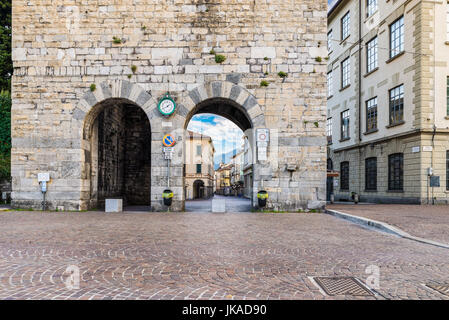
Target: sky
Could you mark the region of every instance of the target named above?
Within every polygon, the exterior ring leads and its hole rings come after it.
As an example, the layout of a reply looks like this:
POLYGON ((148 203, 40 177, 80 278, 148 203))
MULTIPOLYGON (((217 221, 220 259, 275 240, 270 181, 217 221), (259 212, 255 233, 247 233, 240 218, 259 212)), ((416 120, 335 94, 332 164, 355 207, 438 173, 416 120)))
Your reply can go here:
POLYGON ((230 152, 235 149, 241 149, 243 141, 243 131, 231 121, 218 115, 205 113, 206 114, 200 114, 194 115, 190 121, 187 129, 191 131, 203 134, 211 137, 215 148, 215 162, 220 162, 222 154, 230 152))

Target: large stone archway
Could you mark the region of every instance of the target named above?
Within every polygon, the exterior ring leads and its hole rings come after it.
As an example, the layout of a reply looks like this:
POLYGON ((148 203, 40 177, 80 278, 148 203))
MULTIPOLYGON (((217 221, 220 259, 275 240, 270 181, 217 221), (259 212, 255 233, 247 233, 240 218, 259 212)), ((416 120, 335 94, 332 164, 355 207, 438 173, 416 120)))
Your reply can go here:
POLYGON ((269 3, 244 0, 237 2, 210 2, 186 1, 182 8, 171 2, 160 2, 158 12, 148 12, 147 7, 153 2, 145 0, 134 6, 115 5, 105 13, 99 5, 77 1, 76 8, 89 15, 81 29, 76 22, 65 25, 48 23, 61 20, 72 8, 57 10, 49 2, 30 7, 14 4, 13 20, 18 22, 13 33, 13 52, 14 74, 12 80, 11 154, 12 202, 14 207, 40 209, 43 197, 37 177, 50 176, 46 196, 49 209, 68 210, 87 209, 89 196, 88 161, 91 151, 87 145, 95 114, 96 105, 110 99, 117 99, 143 109, 151 125, 151 203, 154 210, 167 210, 162 205, 162 193, 169 183, 175 196, 171 210, 183 210, 183 133, 186 123, 197 107, 204 111, 218 108, 212 102, 227 102, 227 106, 219 111, 231 117, 236 109, 246 116, 236 123, 241 127, 269 128, 271 137, 278 142, 277 147, 268 147, 266 155, 272 159, 257 161, 258 170, 254 174, 254 186, 269 191, 268 205, 274 210, 294 210, 323 207, 325 203, 325 183, 326 61, 318 58, 328 54, 322 40, 326 37, 326 5, 310 1, 298 9, 295 3, 278 0, 269 3), (161 141, 165 132, 174 134, 178 142, 174 148, 169 182, 166 162, 161 147, 161 141), (177 111, 166 119, 158 112, 157 103, 168 92, 177 104, 177 111), (260 37, 261 29, 269 31, 266 37, 260 37), (42 39, 41 34, 53 35, 42 39), (159 29, 174 31, 160 33, 159 29), (279 77, 281 70, 287 77, 279 77))
POLYGON ((127 81, 112 81, 99 83, 92 89, 85 93, 73 112, 73 118, 80 126, 81 150, 84 155, 81 164, 81 176, 83 188, 80 199, 80 208, 84 209, 102 206, 105 198, 112 197, 124 198, 125 204, 150 206, 153 183, 153 179, 150 178, 151 172, 152 145, 151 140, 151 123, 156 105, 152 97, 139 86, 127 81), (111 116, 117 118, 115 127, 113 122, 104 121, 104 114, 113 109, 117 111, 111 116), (108 133, 115 135, 107 139, 102 136, 108 133), (112 163, 114 167, 108 169, 108 164, 112 163), (144 114, 144 120, 138 113, 144 114), (115 140, 107 144, 106 140, 115 140))
POLYGON ((187 129, 188 123, 195 114, 202 113, 210 113, 222 116, 234 122, 242 130, 249 141, 249 146, 251 154, 250 166, 253 177, 251 180, 252 184, 249 188, 252 190, 251 199, 254 207, 256 206, 257 198, 257 192, 261 186, 261 182, 263 170, 259 170, 270 165, 265 161, 257 161, 255 142, 255 134, 257 128, 266 128, 265 116, 254 95, 240 85, 226 81, 214 81, 206 83, 183 94, 181 100, 182 119, 184 122, 183 128, 187 129))

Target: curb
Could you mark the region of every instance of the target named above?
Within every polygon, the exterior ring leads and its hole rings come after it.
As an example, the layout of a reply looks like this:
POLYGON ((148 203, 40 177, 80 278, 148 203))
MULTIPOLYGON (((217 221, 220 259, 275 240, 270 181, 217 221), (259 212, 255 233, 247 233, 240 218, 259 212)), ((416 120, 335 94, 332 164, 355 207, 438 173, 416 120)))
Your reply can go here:
POLYGON ((398 228, 392 226, 386 223, 362 217, 349 214, 335 210, 325 209, 325 213, 350 221, 356 224, 368 226, 372 227, 381 231, 401 237, 407 239, 431 245, 443 248, 449 249, 449 244, 442 243, 423 238, 413 236, 409 234, 398 228))

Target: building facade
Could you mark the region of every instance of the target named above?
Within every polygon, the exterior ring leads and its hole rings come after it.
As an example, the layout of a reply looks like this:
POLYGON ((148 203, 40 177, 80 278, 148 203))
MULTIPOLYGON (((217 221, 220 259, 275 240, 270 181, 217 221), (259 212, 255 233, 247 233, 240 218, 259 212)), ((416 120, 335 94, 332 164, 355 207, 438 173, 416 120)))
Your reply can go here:
POLYGON ((447 1, 419 1, 339 0, 328 12, 328 100, 327 107, 328 115, 326 127, 328 142, 328 172, 339 171, 339 178, 328 177, 328 197, 332 192, 337 200, 348 200, 357 192, 361 201, 415 203, 449 203, 449 5, 447 1))
POLYGON ((14 207, 41 208, 44 194, 38 177, 48 177, 45 195, 48 209, 81 210, 98 207, 108 198, 124 198, 128 204, 145 204, 155 211, 166 210, 162 200, 163 191, 169 187, 174 193, 171 211, 184 210, 185 193, 184 160, 185 129, 193 115, 206 112, 221 115, 231 120, 251 136, 258 129, 276 130, 278 139, 275 149, 253 147, 254 158, 251 200, 257 205, 257 192, 265 180, 264 188, 270 193, 268 207, 280 210, 320 207, 325 205, 325 124, 326 112, 325 81, 326 63, 315 58, 326 56, 326 2, 309 0, 239 1, 157 1, 151 0, 102 2, 58 0, 27 1, 15 0, 12 4, 12 54, 14 73, 12 79, 12 203, 14 207), (166 159, 163 142, 169 133, 175 142, 171 160, 166 159), (297 170, 290 172, 286 168, 296 166, 297 170))
POLYGON ((211 137, 190 131, 187 131, 185 150, 185 154, 186 158, 185 163, 185 200, 200 199, 206 199, 213 196, 215 175, 214 168, 214 156, 215 150, 211 137))
POLYGON ((242 151, 238 151, 235 155, 232 156, 231 161, 232 166, 231 171, 231 182, 230 180, 233 195, 238 196, 239 196, 243 195, 244 189, 243 163, 244 159, 243 154, 243 149, 242 151))
POLYGON ((232 191, 231 188, 231 171, 233 166, 231 163, 225 164, 221 163, 219 167, 215 172, 216 189, 216 193, 220 195, 230 195, 232 191))

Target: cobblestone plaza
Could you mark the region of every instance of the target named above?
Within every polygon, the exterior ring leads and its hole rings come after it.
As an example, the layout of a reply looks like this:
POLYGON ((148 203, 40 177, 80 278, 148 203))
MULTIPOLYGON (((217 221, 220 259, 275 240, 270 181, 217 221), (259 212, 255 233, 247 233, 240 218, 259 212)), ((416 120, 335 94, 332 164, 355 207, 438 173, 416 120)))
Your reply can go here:
POLYGON ((69 213, 3 212, 0 216, 0 299, 276 299, 449 299, 423 284, 441 285, 447 282, 449 271, 448 250, 370 230, 326 214, 310 213, 273 214, 265 213, 138 213, 106 214, 97 212, 69 213), (379 267, 379 288, 374 290, 378 295, 368 297, 346 296, 327 296, 311 281, 310 277, 335 276, 352 276, 364 282, 371 275, 365 271, 372 265, 379 267), (67 290, 66 283, 70 273, 66 271, 69 266, 79 268, 79 289, 67 290))

